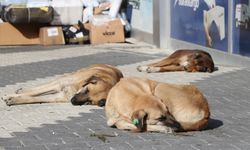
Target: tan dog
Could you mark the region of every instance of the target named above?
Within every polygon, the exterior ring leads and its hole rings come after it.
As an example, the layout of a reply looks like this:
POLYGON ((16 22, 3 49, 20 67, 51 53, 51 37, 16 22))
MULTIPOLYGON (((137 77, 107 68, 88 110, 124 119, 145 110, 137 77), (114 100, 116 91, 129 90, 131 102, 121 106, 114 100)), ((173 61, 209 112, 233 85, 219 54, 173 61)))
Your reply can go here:
POLYGON ((158 62, 154 63, 144 66, 138 66, 137 69, 138 71, 142 71, 150 73, 155 72, 159 72, 178 71, 197 72, 210 72, 210 73, 214 71, 214 63, 212 58, 209 53, 206 52, 201 50, 178 50, 172 54, 168 57, 158 62))
POLYGON ((209 107, 206 98, 202 94, 195 86, 191 85, 176 85, 158 82, 153 80, 151 80, 144 78, 133 77, 129 78, 124 78, 113 87, 110 91, 108 95, 105 108, 108 126, 115 127, 119 129, 129 130, 134 131, 149 131, 162 132, 167 133, 175 131, 184 131, 201 130, 205 128, 208 122, 210 116, 209 107))
POLYGON ((47 103, 70 102, 71 99, 72 105, 76 105, 91 104, 95 105, 104 106, 106 101, 107 96, 109 91, 123 76, 121 72, 113 66, 101 64, 93 65, 86 68, 81 69, 75 72, 67 74, 49 83, 32 88, 22 90, 18 90, 16 94, 3 97, 7 105, 25 104, 38 103, 47 103))

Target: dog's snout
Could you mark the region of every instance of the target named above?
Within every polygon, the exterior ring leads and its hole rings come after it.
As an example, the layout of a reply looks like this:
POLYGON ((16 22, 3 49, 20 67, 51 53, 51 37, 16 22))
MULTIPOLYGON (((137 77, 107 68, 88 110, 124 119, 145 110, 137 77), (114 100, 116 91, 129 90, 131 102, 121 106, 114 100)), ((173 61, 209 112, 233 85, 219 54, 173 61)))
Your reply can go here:
POLYGON ((74 105, 90 105, 91 103, 91 102, 87 96, 83 96, 79 94, 74 95, 71 99, 71 103, 74 105))
POLYGON ((77 98, 74 96, 75 97, 71 98, 71 103, 74 105, 79 105, 77 102, 77 98))
POLYGON ((105 106, 106 100, 107 99, 103 99, 98 102, 98 106, 102 107, 105 106))

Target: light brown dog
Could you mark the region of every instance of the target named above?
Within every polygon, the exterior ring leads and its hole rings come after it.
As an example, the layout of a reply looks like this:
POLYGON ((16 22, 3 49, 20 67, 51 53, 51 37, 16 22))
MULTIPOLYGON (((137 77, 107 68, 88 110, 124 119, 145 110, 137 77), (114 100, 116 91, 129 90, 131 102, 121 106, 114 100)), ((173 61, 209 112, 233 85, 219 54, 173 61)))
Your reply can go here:
POLYGON ((25 104, 38 103, 47 103, 70 102, 71 99, 72 105, 76 105, 91 104, 95 105, 104 106, 106 101, 106 98, 110 89, 123 77, 122 73, 116 68, 112 66, 108 65, 100 64, 95 64, 97 65, 92 65, 86 68, 84 68, 72 73, 66 74, 59 78, 49 83, 45 84, 32 88, 28 89, 24 89, 18 90, 15 94, 3 97, 7 105, 25 104))
POLYGON ((206 99, 203 95, 195 86, 191 85, 178 85, 163 83, 151 80, 145 78, 131 77, 121 79, 110 91, 108 95, 105 108, 107 120, 107 125, 112 127, 116 127, 120 129, 135 131, 139 132, 148 131, 162 132, 167 133, 175 131, 184 131, 201 130, 205 128, 208 123, 210 115, 209 107, 206 99))
POLYGON ((154 63, 144 66, 138 66, 137 69, 138 71, 142 71, 150 73, 155 72, 161 72, 178 71, 197 72, 210 72, 210 73, 214 71, 214 63, 212 58, 209 53, 206 52, 201 50, 178 50, 176 51, 168 57, 158 62, 154 63))

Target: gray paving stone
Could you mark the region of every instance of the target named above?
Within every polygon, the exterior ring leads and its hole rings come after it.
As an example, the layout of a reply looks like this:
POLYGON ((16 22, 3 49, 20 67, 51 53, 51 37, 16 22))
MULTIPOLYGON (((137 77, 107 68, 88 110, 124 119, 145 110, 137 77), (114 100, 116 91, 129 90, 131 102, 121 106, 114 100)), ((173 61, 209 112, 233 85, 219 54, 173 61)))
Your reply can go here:
POLYGON ((38 62, 26 64, 20 64, 20 65, 0 67, 0 88, 2 85, 2 87, 6 85, 14 84, 17 82, 24 82, 28 80, 33 80, 37 78, 41 78, 58 74, 62 74, 72 72, 84 67, 88 66, 92 64, 104 63, 112 65, 118 65, 129 64, 147 60, 154 58, 155 58, 155 56, 145 55, 143 56, 135 55, 136 53, 133 54, 124 52, 107 52, 105 53, 101 53, 93 55, 81 56, 80 57, 68 58, 57 60, 38 62))
POLYGON ((5 147, 5 150, 48 150, 45 146, 41 145, 37 146, 33 146, 23 147, 5 147))
POLYGON ((7 46, 9 47, 4 46, 0 46, 0 54, 16 53, 25 52, 29 52, 46 51, 52 51, 56 49, 63 49, 75 47, 82 47, 84 46, 76 45, 62 45, 64 46, 59 45, 57 46, 51 46, 47 47, 41 46, 7 46))
POLYGON ((5 147, 11 147, 9 146, 14 147, 19 147, 23 146, 19 139, 0 139, 0 146, 5 147))

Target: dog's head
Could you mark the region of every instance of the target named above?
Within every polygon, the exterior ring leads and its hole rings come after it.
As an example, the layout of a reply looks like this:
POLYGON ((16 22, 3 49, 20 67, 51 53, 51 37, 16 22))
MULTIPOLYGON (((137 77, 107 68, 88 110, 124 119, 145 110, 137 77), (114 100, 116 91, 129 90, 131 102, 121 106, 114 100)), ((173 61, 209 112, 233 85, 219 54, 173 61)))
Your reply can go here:
POLYGON ((149 109, 148 108, 144 109, 140 109, 136 111, 132 114, 132 122, 137 128, 138 129, 137 132, 140 132, 147 131, 147 125, 153 125, 166 126, 170 127, 175 130, 182 128, 180 126, 180 125, 175 119, 169 112, 166 108, 162 108, 158 107, 157 109, 152 108, 155 106, 149 109))
POLYGON ((85 81, 83 85, 72 98, 70 102, 74 105, 92 105, 105 106, 106 100, 108 93, 113 86, 113 84, 106 81, 99 77, 95 76, 91 76, 90 78, 85 81))
POLYGON ((215 68, 214 67, 214 63, 212 57, 207 53, 208 54, 203 54, 201 58, 199 58, 195 61, 197 61, 197 67, 196 69, 201 72, 207 72, 211 73, 213 72, 215 68))
POLYGON ((207 72, 212 73, 215 69, 213 60, 210 54, 206 52, 198 52, 196 53, 191 56, 191 60, 193 60, 189 66, 185 68, 187 70, 185 71, 192 72, 207 72))

